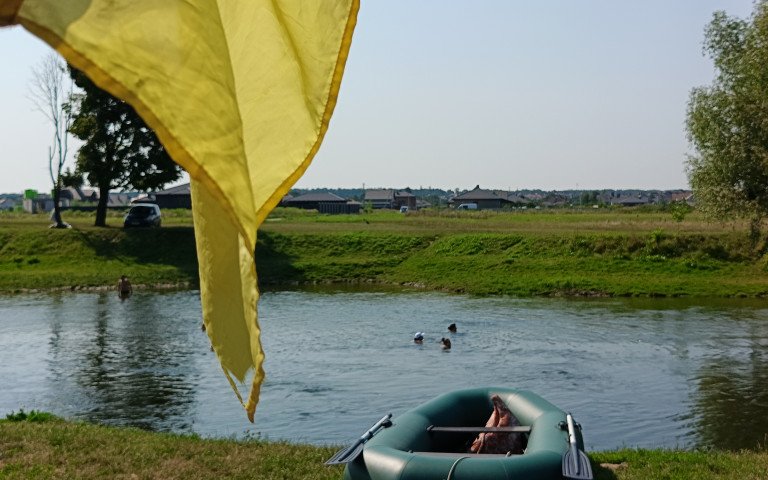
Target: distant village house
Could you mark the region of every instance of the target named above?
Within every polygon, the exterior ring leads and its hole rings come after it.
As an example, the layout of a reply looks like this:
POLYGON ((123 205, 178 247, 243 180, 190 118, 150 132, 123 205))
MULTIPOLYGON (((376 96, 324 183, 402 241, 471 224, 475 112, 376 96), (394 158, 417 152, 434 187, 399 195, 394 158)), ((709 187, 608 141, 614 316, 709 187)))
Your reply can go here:
POLYGON ((131 203, 153 203, 157 205, 162 209, 192 209, 191 198, 191 191, 189 182, 163 190, 146 194, 140 195, 132 199, 131 203))
POLYGON ((326 214, 343 214, 360 213, 361 205, 359 202, 351 201, 329 192, 311 192, 295 197, 287 197, 282 200, 282 206, 296 208, 317 210, 318 212, 326 214))
POLYGON ((402 207, 407 207, 411 210, 416 210, 418 205, 416 196, 407 190, 379 189, 370 189, 365 191, 364 199, 364 203, 374 209, 399 209, 402 207))
POLYGON ((474 189, 456 196, 449 200, 449 205, 455 208, 462 204, 476 204, 479 210, 487 209, 496 210, 512 206, 513 202, 508 199, 506 195, 500 195, 493 191, 481 189, 478 184, 474 189))

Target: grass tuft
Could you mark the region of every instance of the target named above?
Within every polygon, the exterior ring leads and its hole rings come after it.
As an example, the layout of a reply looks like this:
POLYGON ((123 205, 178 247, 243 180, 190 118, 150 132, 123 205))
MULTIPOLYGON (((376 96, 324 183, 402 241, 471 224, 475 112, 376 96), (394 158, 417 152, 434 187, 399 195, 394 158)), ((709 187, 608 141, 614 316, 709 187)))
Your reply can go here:
POLYGON ((18 413, 14 411, 6 415, 6 420, 13 422, 20 422, 24 421, 31 422, 45 422, 59 419, 51 413, 32 410, 28 413, 21 408, 18 413))

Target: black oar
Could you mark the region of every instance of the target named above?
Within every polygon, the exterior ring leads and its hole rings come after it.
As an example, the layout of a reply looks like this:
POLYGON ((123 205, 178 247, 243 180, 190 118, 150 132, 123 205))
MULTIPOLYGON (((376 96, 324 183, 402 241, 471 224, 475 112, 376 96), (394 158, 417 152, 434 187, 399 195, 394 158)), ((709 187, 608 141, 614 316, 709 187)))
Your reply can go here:
POLYGON ((585 453, 578 449, 573 419, 569 412, 566 417, 569 439, 569 449, 563 457, 562 466, 562 474, 566 479, 573 480, 593 480, 593 475, 589 459, 585 453))
POLYGON ((362 451, 364 443, 368 441, 381 427, 388 427, 392 424, 391 420, 392 414, 389 413, 376 423, 351 445, 341 450, 324 463, 328 465, 344 464, 355 460, 362 451))

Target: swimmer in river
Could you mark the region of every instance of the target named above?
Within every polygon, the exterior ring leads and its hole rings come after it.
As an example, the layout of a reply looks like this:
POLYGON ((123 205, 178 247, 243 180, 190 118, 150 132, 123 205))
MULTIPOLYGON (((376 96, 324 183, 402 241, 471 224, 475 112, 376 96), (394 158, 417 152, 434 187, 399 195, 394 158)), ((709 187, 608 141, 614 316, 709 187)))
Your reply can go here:
POLYGON ((442 338, 441 341, 443 350, 447 350, 451 349, 451 343, 450 339, 446 338, 442 338))
POLYGON ((456 333, 457 332, 457 328, 455 323, 451 323, 448 327, 448 331, 452 333, 456 333))
POLYGON ((415 344, 423 344, 423 341, 424 337, 422 332, 416 332, 413 339, 415 344))

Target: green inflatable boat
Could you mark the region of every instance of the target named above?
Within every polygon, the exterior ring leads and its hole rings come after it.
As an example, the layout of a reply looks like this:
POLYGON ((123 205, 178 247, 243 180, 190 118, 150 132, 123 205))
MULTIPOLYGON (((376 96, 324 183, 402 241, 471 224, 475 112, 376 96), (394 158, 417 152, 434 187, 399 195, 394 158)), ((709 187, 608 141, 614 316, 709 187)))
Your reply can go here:
POLYGON ((328 463, 346 463, 344 480, 399 480, 538 479, 591 479, 592 474, 588 459, 583 452, 583 442, 579 429, 575 427, 569 414, 529 391, 505 388, 477 388, 444 394, 391 420, 388 415, 368 431, 356 444, 336 455, 347 459, 328 463), (471 453, 481 436, 490 433, 513 436, 522 447, 518 452, 496 453, 471 453), (491 398, 497 394, 520 425, 499 427, 485 427, 495 410, 491 398))

